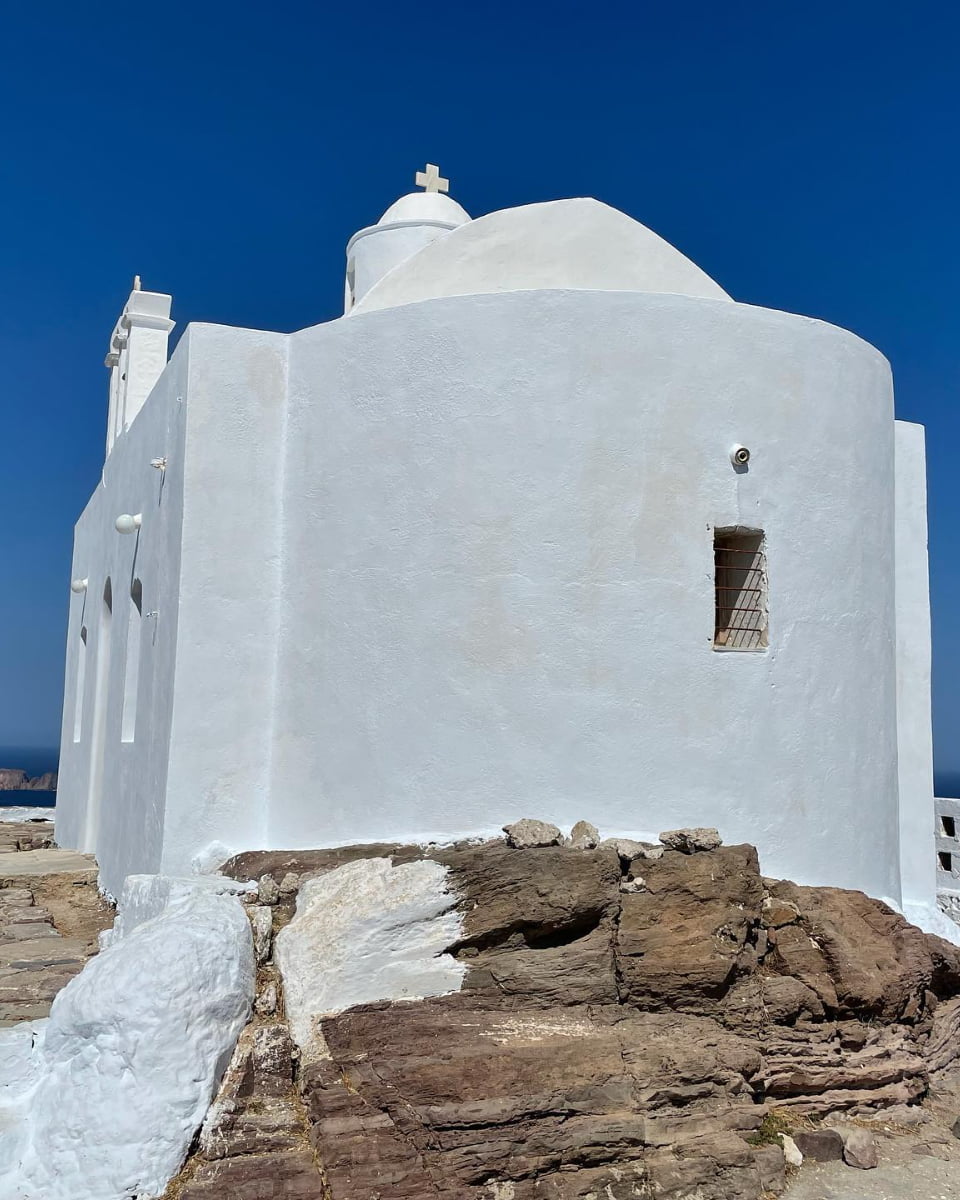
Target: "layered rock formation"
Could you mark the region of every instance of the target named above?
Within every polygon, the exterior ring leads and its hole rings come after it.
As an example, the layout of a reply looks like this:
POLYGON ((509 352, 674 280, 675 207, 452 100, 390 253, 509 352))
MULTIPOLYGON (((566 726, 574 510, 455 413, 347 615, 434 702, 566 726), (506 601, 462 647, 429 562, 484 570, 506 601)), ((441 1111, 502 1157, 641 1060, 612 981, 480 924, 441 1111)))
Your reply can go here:
POLYGON ((27 790, 56 791, 57 787, 57 772, 48 772, 36 777, 29 777, 25 771, 18 769, 0 768, 0 791, 27 790))
MULTIPOLYGON (((276 970, 262 966, 257 1022, 244 1038, 197 1154, 170 1193, 193 1199, 293 1196, 347 1200, 475 1197, 479 1200, 624 1200, 635 1197, 754 1200, 783 1188, 783 1150, 766 1128, 772 1111, 782 1123, 837 1110, 853 1115, 919 1100, 931 1078, 960 1054, 960 951, 920 932, 883 904, 855 893, 763 879, 752 846, 696 850, 697 838, 664 851, 622 842, 591 849, 549 844, 520 849, 498 842, 441 849, 384 846, 240 856, 224 869, 237 878, 261 878, 260 900, 273 908, 273 930, 289 922, 299 881, 336 871, 369 855, 404 863, 426 856, 443 866, 461 927, 445 954, 464 969, 461 990, 429 999, 362 1003, 341 1012, 316 1009, 298 1047, 289 1039, 276 970)), ((410 929, 400 919, 396 944, 409 943, 410 929)))

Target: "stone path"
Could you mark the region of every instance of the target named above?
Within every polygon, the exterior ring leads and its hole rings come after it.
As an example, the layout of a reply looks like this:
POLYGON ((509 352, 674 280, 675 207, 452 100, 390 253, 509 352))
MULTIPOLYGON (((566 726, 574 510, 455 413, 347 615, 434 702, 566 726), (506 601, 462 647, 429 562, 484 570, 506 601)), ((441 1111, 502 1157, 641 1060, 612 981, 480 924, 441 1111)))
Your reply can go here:
POLYGON ((81 969, 89 958, 98 951, 98 933, 112 924, 113 911, 98 895, 96 863, 91 856, 51 848, 52 824, 29 822, 22 825, 7 823, 3 826, 5 848, 0 851, 0 1027, 47 1016, 56 993, 81 969))

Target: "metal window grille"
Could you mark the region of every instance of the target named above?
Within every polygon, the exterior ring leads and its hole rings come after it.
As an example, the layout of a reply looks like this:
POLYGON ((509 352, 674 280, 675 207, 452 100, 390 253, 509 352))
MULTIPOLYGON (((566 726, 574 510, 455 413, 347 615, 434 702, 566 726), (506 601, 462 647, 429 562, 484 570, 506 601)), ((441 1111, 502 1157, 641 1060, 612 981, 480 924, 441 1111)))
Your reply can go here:
POLYGON ((715 530, 714 541, 715 585, 715 623, 714 648, 728 650, 756 650, 767 646, 767 587, 763 532, 756 530, 715 530))

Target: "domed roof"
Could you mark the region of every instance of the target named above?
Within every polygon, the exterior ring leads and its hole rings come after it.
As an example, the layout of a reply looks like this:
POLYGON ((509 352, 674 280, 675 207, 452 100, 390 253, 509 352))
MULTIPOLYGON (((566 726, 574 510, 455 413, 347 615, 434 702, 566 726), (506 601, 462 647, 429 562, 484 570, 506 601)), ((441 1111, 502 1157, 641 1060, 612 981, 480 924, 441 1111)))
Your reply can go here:
MULTIPOLYGON (((730 301, 729 295, 698 266, 648 228, 624 214, 594 199, 580 198, 531 205, 499 211, 461 224, 390 270, 365 295, 353 311, 362 313, 435 298, 539 289, 582 289, 665 293, 730 301)), ((435 194, 416 193, 398 202, 383 219, 407 201, 453 202, 435 194)))
POLYGON ((439 222, 454 228, 471 220, 470 216, 457 202, 447 195, 437 191, 417 191, 402 196, 389 207, 377 223, 379 227, 400 222, 439 222))

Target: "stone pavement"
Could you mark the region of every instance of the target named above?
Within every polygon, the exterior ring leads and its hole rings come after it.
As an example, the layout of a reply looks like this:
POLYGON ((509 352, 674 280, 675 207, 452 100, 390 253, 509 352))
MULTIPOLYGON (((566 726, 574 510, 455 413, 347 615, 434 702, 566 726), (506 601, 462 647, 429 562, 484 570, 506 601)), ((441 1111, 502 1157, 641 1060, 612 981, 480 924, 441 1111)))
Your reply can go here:
POLYGON ((50 847, 52 824, 30 822, 20 825, 4 823, 5 844, 23 847, 0 850, 0 1027, 47 1016, 57 992, 80 971, 88 959, 97 952, 99 932, 112 924, 113 911, 98 894, 96 863, 92 857, 50 847), (36 843, 40 849, 25 848, 36 843))

